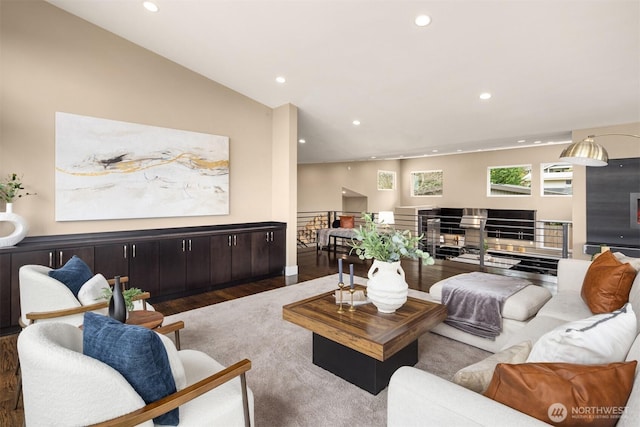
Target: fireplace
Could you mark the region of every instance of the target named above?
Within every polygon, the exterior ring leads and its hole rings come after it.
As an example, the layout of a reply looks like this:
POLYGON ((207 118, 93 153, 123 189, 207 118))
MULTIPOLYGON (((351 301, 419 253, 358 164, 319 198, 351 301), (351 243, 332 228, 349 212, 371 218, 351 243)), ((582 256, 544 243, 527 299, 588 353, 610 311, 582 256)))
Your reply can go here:
POLYGON ((587 230, 587 244, 584 252, 591 254, 598 252, 601 244, 611 247, 613 251, 623 252, 629 256, 640 256, 640 158, 628 158, 626 159, 610 159, 608 165, 604 167, 588 167, 586 171, 587 204, 586 208, 587 230))
POLYGON ((630 228, 640 228, 640 193, 630 193, 630 228))

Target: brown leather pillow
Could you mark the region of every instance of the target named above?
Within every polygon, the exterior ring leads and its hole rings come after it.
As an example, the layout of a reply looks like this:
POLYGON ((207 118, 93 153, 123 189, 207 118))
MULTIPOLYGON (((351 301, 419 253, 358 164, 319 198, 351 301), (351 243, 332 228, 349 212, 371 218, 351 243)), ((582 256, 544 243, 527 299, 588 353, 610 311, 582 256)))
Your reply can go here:
POLYGON ((343 228, 354 228, 354 216, 340 216, 340 227, 343 228))
POLYGON ((588 365, 555 363, 498 364, 485 396, 495 400, 545 422, 560 426, 575 426, 579 425, 600 426, 614 426, 623 412, 633 386, 637 361, 598 365, 588 365))
POLYGON ((588 306, 592 313, 597 314, 611 312, 620 308, 629 300, 629 295, 632 284, 636 274, 636 270, 628 263, 622 264, 610 251, 606 251, 596 258, 590 265, 583 282, 581 293, 582 298, 588 306))

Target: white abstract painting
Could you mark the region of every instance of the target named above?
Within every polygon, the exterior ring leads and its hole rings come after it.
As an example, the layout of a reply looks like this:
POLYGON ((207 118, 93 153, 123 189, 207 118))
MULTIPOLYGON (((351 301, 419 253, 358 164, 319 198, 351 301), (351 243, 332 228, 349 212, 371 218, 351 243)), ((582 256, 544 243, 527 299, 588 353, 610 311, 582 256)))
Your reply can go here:
POLYGON ((100 220, 115 219, 218 215, 229 215, 229 137, 144 125, 56 112, 56 155, 55 159, 56 175, 56 198, 55 203, 56 221, 100 220))

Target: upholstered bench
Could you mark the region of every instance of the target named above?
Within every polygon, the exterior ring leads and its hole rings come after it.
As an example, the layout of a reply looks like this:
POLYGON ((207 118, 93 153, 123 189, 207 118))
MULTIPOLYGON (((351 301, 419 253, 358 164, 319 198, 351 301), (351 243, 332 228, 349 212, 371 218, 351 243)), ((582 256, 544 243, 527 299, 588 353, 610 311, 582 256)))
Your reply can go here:
MULTIPOLYGON (((538 285, 529 284, 506 299, 502 308, 502 333, 494 340, 480 337, 460 330, 444 323, 434 328, 432 332, 493 352, 499 351, 507 340, 510 334, 522 328, 536 315, 538 311, 551 297, 551 292, 547 289, 538 285)), ((502 282, 507 282, 511 280, 521 280, 523 279, 480 272, 473 272, 459 275, 439 281, 430 287, 429 294, 432 300, 441 302, 443 286, 454 278, 458 281, 462 279, 472 284, 477 281, 485 281, 494 278, 498 279, 502 282)))

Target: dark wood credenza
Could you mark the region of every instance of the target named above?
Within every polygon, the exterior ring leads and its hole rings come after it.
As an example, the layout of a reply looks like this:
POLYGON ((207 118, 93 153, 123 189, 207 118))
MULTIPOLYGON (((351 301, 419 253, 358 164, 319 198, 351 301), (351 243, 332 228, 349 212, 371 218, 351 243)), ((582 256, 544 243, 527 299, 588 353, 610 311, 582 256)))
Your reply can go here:
POLYGON ((28 237, 16 246, 0 249, 0 334, 17 331, 20 312, 19 285, 19 269, 22 265, 36 264, 59 268, 75 254, 84 260, 95 273, 100 273, 109 278, 119 275, 129 277, 129 285, 151 293, 151 302, 197 293, 282 274, 286 260, 286 224, 279 222, 252 223, 178 228, 28 237))

